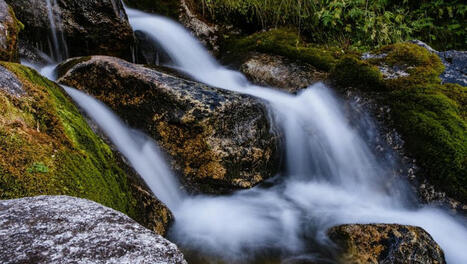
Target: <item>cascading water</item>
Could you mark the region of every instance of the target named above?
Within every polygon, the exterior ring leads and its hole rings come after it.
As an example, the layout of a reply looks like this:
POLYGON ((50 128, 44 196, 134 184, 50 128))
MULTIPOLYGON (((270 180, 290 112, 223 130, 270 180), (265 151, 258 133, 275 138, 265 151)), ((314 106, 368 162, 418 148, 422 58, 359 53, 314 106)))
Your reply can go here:
POLYGON ((176 209, 180 204, 184 195, 180 189, 176 178, 172 173, 166 164, 157 146, 152 139, 141 133, 127 128, 124 124, 115 114, 99 101, 75 89, 68 87, 64 87, 66 91, 81 107, 99 126, 129 161, 132 166, 145 181, 150 189, 155 193, 157 193, 157 197, 170 208, 176 209))
POLYGON ((284 130, 287 152, 287 170, 284 181, 271 188, 256 188, 225 197, 186 197, 174 212, 177 220, 171 231, 172 238, 182 246, 229 260, 241 260, 263 250, 273 248, 296 254, 303 253, 309 241, 302 238, 307 237, 321 244, 326 244, 325 231, 331 226, 347 223, 395 223, 421 226, 431 234, 444 250, 449 263, 467 263, 467 253, 464 248, 467 243, 467 229, 462 222, 440 210, 428 207, 415 207, 410 200, 403 181, 388 177, 392 172, 391 166, 377 159, 354 128, 349 125, 339 103, 325 85, 317 83, 295 96, 250 84, 242 74, 222 67, 210 55, 182 26, 168 19, 126 8, 133 29, 144 32, 156 40, 173 61, 173 67, 188 74, 195 79, 210 85, 259 97, 269 102, 277 123, 284 130), (386 187, 390 181, 391 187, 386 187))
POLYGON ((62 24, 60 14, 56 15, 54 11, 59 10, 59 7, 56 0, 46 0, 47 8, 47 12, 50 25, 51 35, 51 41, 49 40, 50 53, 52 58, 56 61, 61 61, 68 58, 68 49, 63 33, 61 26, 62 24))
MULTIPOLYGON (((449 263, 467 263, 467 230, 464 224, 441 210, 427 207, 418 207, 410 202, 410 196, 403 182, 392 177, 393 162, 376 158, 354 126, 350 125, 338 100, 324 84, 316 84, 295 96, 272 89, 251 85, 242 74, 222 67, 209 54, 183 27, 168 19, 126 8, 133 30, 139 30, 147 34, 159 44, 172 59, 174 67, 207 84, 252 95, 267 100, 274 115, 276 123, 283 129, 286 140, 287 166, 285 174, 273 180, 272 187, 258 187, 222 197, 202 196, 188 196, 181 191, 177 181, 153 142, 145 136, 128 128, 109 110, 95 99, 71 88, 65 88, 70 95, 102 129, 145 180, 151 189, 174 213, 176 220, 170 231, 171 238, 185 249, 235 262, 246 262, 266 251, 287 258, 292 255, 303 259, 329 256, 319 248, 326 248, 328 242, 325 233, 329 227, 346 223, 395 223, 421 226, 431 234, 444 250, 449 263)), ((42 69, 42 74, 54 80, 50 66, 42 69)), ((361 122, 360 126, 375 134, 374 127, 361 122)))

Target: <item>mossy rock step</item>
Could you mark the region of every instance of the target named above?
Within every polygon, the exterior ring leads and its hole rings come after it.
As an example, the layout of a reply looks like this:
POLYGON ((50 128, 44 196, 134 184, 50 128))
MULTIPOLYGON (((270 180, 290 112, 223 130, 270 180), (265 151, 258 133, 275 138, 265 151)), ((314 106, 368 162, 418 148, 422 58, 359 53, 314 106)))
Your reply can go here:
POLYGON ((171 214, 165 206, 156 199, 152 195, 139 180, 124 164, 119 156, 99 137, 90 128, 78 110, 60 86, 39 75, 36 71, 18 64, 2 62, 0 68, 0 199, 9 199, 40 195, 67 195, 89 199, 122 212, 148 227, 163 234, 171 218, 171 214))
POLYGON ((439 77, 444 71, 444 67, 439 57, 435 54, 422 47, 409 43, 398 43, 393 45, 386 46, 374 52, 373 56, 364 60, 360 57, 353 55, 342 57, 337 63, 330 75, 332 80, 340 87, 352 87, 374 95, 379 102, 391 108, 390 116, 392 124, 402 136, 409 154, 415 158, 420 169, 419 175, 425 177, 438 188, 444 191, 450 196, 463 202, 467 202, 467 138, 466 103, 467 87, 456 84, 441 84, 439 77))
POLYGON ((0 60, 7 61, 13 61, 15 62, 19 60, 18 53, 18 35, 23 26, 17 19, 12 9, 8 6, 4 0, 0 0, 0 60))
POLYGON ((249 52, 259 52, 274 55, 278 55, 283 56, 291 60, 309 64, 323 71, 330 71, 336 63, 338 58, 342 55, 342 52, 334 47, 320 46, 307 43, 301 39, 297 31, 287 28, 278 28, 267 31, 260 32, 247 36, 229 36, 225 38, 222 45, 225 53, 238 57, 249 52))

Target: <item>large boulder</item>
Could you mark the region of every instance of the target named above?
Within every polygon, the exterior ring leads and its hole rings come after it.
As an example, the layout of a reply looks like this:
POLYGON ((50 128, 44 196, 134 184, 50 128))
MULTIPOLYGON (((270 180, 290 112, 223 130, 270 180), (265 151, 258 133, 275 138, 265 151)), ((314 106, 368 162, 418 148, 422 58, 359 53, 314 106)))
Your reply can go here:
POLYGON ((121 213, 88 200, 63 196, 38 196, 20 199, 0 201, 0 263, 7 263, 159 263, 186 264, 183 255, 173 243, 139 225, 128 217, 121 213))
POLYGON ((269 123, 267 110, 261 101, 252 97, 208 86, 169 75, 141 65, 132 64, 116 58, 99 56, 85 58, 71 59, 58 67, 59 82, 88 92, 108 105, 133 127, 144 130, 155 139, 174 160, 174 168, 182 174, 184 182, 193 190, 215 193, 242 188, 249 188, 275 174, 279 166, 278 137, 269 123))
POLYGON ((125 213, 145 226, 163 235, 172 217, 170 211, 155 197, 142 181, 104 141, 94 133, 86 121, 60 86, 40 76, 36 71, 18 64, 2 62, 0 66, 0 199, 11 199, 44 194, 62 194, 90 199, 125 213))
POLYGON ((12 9, 8 6, 4 0, 0 0, 0 60, 7 61, 18 61, 18 46, 17 41, 19 32, 22 25, 16 18, 14 13, 12 9))
POLYGON ((62 57, 98 54, 117 56, 128 59, 131 59, 131 46, 134 42, 133 32, 128 20, 121 1, 111 0, 83 0, 79 1, 69 0, 60 0, 50 1, 52 7, 51 12, 57 31, 56 34, 56 42, 53 38, 49 17, 47 0, 7 0, 14 10, 18 18, 25 26, 25 28, 20 35, 21 38, 49 53, 54 48, 49 46, 55 42, 61 51, 60 54, 53 54, 58 60, 62 57))
POLYGON ((426 231, 419 227, 399 225, 395 224, 370 224, 366 225, 352 224, 338 226, 331 228, 328 232, 329 237, 340 247, 339 262, 347 264, 374 263, 387 264, 399 263, 412 264, 420 263, 429 264, 442 264, 446 263, 442 249, 438 245, 426 231))
POLYGON ((253 82, 260 85, 276 87, 293 93, 309 86, 316 82, 326 79, 326 73, 320 72, 310 65, 306 64, 299 64, 289 60, 285 57, 260 53, 253 53, 244 60, 239 69, 253 82))

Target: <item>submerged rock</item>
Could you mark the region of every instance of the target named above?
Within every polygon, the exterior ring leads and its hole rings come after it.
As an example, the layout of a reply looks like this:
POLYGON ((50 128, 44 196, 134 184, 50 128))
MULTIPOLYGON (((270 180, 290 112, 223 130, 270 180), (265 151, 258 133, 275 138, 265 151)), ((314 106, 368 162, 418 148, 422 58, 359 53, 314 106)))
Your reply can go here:
POLYGON ((39 196, 19 199, 0 201, 0 263, 7 263, 149 263, 162 263, 185 264, 184 256, 173 243, 139 225, 128 217, 121 213, 88 200, 63 196, 39 196))
POLYGON ((259 53, 254 53, 248 57, 241 66, 240 69, 250 80, 259 85, 270 86, 283 89, 290 92, 296 92, 311 85, 315 82, 326 79, 326 74, 317 70, 312 66, 305 64, 298 64, 289 60, 282 56, 278 56, 259 53))
MULTIPOLYGON (((53 6, 52 11, 56 28, 58 29, 57 38, 59 42, 64 41, 69 48, 61 47, 63 53, 68 52, 70 56, 76 56, 98 54, 102 54, 116 56, 129 59, 131 58, 131 46, 134 42, 133 32, 123 8, 121 1, 109 0, 89 0, 85 1, 63 0, 57 0, 57 6, 53 6)), ((6 0, 13 8, 18 18, 26 26, 20 37, 32 44, 38 43, 42 50, 49 52, 50 47, 44 36, 49 36, 49 42, 53 43, 47 5, 47 1, 25 0, 6 0)), ((61 54, 63 56, 67 54, 61 54)))
POLYGON ((390 224, 371 224, 365 225, 353 224, 351 225, 343 225, 331 228, 328 232, 330 238, 339 246, 341 251, 339 257, 340 262, 345 264, 370 263, 390 264, 395 263, 408 263, 441 264, 446 263, 442 249, 438 245, 426 231, 419 227, 390 224))
POLYGON ((16 18, 14 13, 12 9, 8 6, 4 0, 0 0, 0 60, 9 61, 18 61, 18 48, 17 41, 19 32, 22 25, 16 18))
POLYGON ((276 173, 279 166, 278 144, 280 140, 269 123, 267 110, 261 101, 252 97, 204 85, 162 73, 144 66, 132 64, 116 58, 100 56, 72 59, 62 64, 58 68, 61 83, 89 92, 112 108, 133 127, 143 129, 156 140, 161 146, 174 160, 174 168, 183 174, 183 180, 193 189, 213 193, 251 187, 276 173))
POLYGON ((122 159, 99 137, 91 129, 83 117, 60 86, 39 75, 36 71, 18 64, 2 62, 0 66, 0 199, 11 199, 44 194, 62 194, 90 199, 125 213, 145 226, 161 234, 165 233, 172 218, 170 211, 152 194, 136 173, 127 167, 122 159))

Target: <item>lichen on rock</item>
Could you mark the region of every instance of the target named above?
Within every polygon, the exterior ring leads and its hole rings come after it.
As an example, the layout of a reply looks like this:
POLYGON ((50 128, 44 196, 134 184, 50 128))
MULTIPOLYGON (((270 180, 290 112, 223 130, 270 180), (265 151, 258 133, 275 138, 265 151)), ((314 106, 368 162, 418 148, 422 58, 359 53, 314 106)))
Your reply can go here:
POLYGON ((67 196, 37 196, 11 200, 0 200, 0 263, 138 263, 148 263, 187 264, 183 255, 174 244, 155 233, 141 226, 122 213, 116 211, 91 201, 67 196))
POLYGON ((351 264, 375 263, 384 264, 400 263, 413 264, 419 263, 432 264, 446 264, 443 251, 428 233, 419 227, 390 224, 370 224, 366 225, 352 224, 350 225, 343 225, 331 228, 328 233, 331 240, 336 243, 339 248, 338 258, 340 263, 351 264))
POLYGON ((252 97, 204 85, 162 73, 150 68, 126 62, 112 57, 95 56, 87 60, 73 59, 57 67, 60 74, 59 82, 84 90, 95 96, 113 109, 133 127, 144 130, 153 137, 173 160, 174 168, 183 175, 183 180, 191 190, 199 190, 211 193, 216 193, 252 187, 276 173, 280 164, 278 147, 279 139, 269 122, 267 110, 260 100, 252 97))

